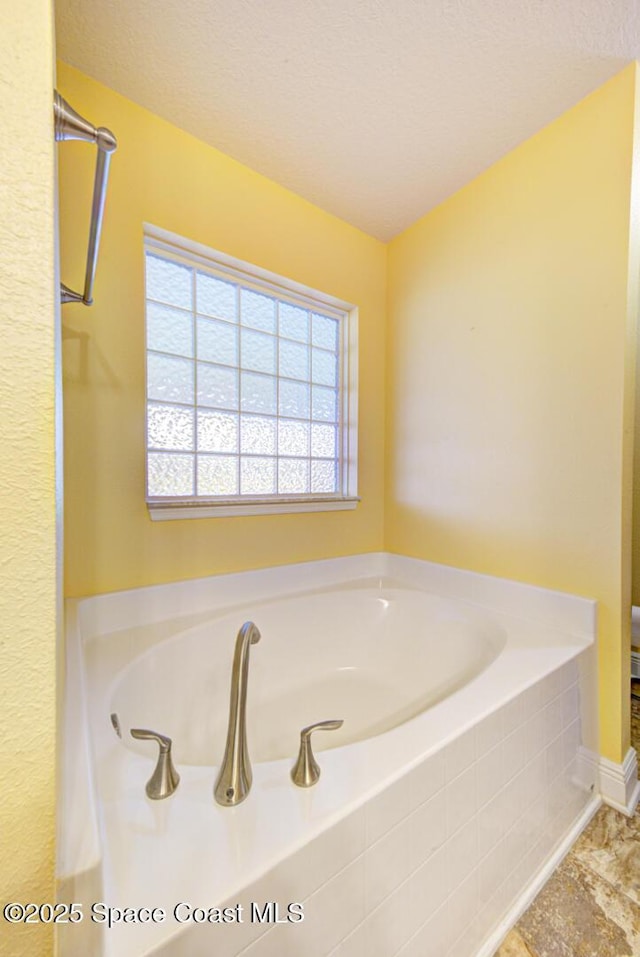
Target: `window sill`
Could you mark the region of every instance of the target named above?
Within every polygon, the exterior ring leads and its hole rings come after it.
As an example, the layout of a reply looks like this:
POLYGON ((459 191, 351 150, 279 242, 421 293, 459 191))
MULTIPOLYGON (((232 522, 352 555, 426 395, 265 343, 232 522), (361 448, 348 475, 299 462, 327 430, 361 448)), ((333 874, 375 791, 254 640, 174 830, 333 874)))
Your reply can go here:
POLYGON ((251 516, 311 512, 322 512, 355 509, 360 500, 356 497, 315 499, 295 498, 274 500, 228 501, 215 503, 210 501, 176 500, 165 501, 152 500, 146 502, 150 517, 154 521, 182 520, 238 516, 251 516))

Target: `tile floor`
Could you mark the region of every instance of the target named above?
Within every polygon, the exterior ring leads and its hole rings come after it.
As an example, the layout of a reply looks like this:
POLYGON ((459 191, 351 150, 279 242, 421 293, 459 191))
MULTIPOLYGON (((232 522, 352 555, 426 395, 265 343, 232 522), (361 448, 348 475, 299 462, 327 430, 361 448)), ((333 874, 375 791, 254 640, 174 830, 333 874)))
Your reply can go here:
MULTIPOLYGON (((524 914, 504 940, 495 957, 632 957, 640 957, 640 809, 631 820, 611 808, 603 806, 524 914)), ((631 745, 640 750, 640 700, 632 698, 631 745)))

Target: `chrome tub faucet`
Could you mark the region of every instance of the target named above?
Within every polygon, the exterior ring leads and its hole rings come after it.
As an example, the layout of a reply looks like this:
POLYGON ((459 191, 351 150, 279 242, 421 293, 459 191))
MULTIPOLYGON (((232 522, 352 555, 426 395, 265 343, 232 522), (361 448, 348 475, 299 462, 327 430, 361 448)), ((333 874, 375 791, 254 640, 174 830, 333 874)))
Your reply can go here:
POLYGON ((243 801, 249 793, 252 782, 252 773, 247 744, 246 727, 246 710, 250 645, 258 642, 261 637, 259 630, 253 622, 248 621, 243 624, 238 633, 236 640, 232 672, 228 731, 224 755, 214 789, 214 796, 217 803, 227 807, 236 805, 243 801))

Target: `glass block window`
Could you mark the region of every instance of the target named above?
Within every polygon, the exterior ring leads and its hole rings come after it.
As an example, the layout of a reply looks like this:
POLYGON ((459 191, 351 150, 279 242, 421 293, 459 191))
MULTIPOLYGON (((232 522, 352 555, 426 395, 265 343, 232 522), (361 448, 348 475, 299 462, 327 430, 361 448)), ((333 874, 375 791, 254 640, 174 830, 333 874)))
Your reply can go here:
POLYGON ((146 249, 147 421, 147 498, 150 503, 197 503, 222 504, 353 498, 344 461, 348 452, 348 312, 323 301, 219 262, 147 240, 146 249))

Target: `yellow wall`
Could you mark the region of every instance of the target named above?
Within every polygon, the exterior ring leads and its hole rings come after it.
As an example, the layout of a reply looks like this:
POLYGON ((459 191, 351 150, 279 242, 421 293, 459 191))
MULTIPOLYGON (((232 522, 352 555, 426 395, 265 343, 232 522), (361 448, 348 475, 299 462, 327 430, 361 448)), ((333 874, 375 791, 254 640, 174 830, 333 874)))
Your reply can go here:
MULTIPOLYGON (((640 606, 640 387, 636 391, 635 414, 634 465, 633 475, 634 479, 633 490, 633 523, 632 546, 632 602, 634 606, 640 606)), ((636 369, 636 384, 640 386, 640 370, 636 369)), ((639 646, 638 640, 633 642, 634 646, 639 646)))
MULTIPOLYGON (((112 163, 94 307, 66 306, 63 311, 65 395, 66 594, 77 596, 222 572, 376 550, 383 546, 384 358, 386 247, 62 63, 58 65, 58 90, 80 113, 113 130, 120 143, 112 163), (360 506, 351 512, 178 521, 151 523, 144 504, 145 390, 142 223, 149 222, 359 306, 360 375, 359 482, 360 506)), ((94 152, 83 144, 67 144, 60 154, 61 268, 63 280, 74 288, 82 283, 94 152)))
MULTIPOLYGON (((632 602, 634 606, 640 607, 640 349, 637 356, 636 375, 635 406, 635 426, 633 460, 633 478, 632 501, 633 520, 632 531, 632 602)), ((634 647, 640 651, 640 641, 636 638, 633 642, 634 647)), ((636 214, 640 221, 640 209, 636 214)))
MULTIPOLYGON (((24 0, 19 4, 0 4, 0 138, 2 153, 0 187, 0 375, 2 386, 0 485, 3 494, 0 512, 0 834, 0 901, 53 901, 55 782, 55 678, 57 611, 56 555, 55 390, 54 146, 52 117, 53 65, 52 9, 49 0, 24 0)), ((0 919, 0 956, 7 957, 38 957, 52 952, 52 929, 46 925, 13 926, 0 919)))
MULTIPOLYGON (((66 307, 64 319, 66 447, 66 593, 80 595, 227 571, 383 548, 597 598, 600 602, 601 750, 618 762, 628 747, 628 631, 632 417, 640 214, 630 234, 636 78, 633 65, 510 154, 386 247, 61 63, 57 86, 76 109, 115 131, 120 143, 112 169, 94 308, 66 307), (356 512, 151 523, 144 505, 144 352, 142 224, 146 221, 360 305, 360 505, 356 512)), ((94 151, 69 143, 60 157, 63 280, 76 287, 82 278, 94 151)))
POLYGON ((638 266, 636 217, 633 244, 629 243, 636 72, 632 65, 423 218, 391 243, 389 254, 388 391, 385 526, 387 547, 393 551, 592 597, 600 600, 599 661, 601 751, 619 762, 629 745, 628 651, 630 466, 633 378, 638 266))

